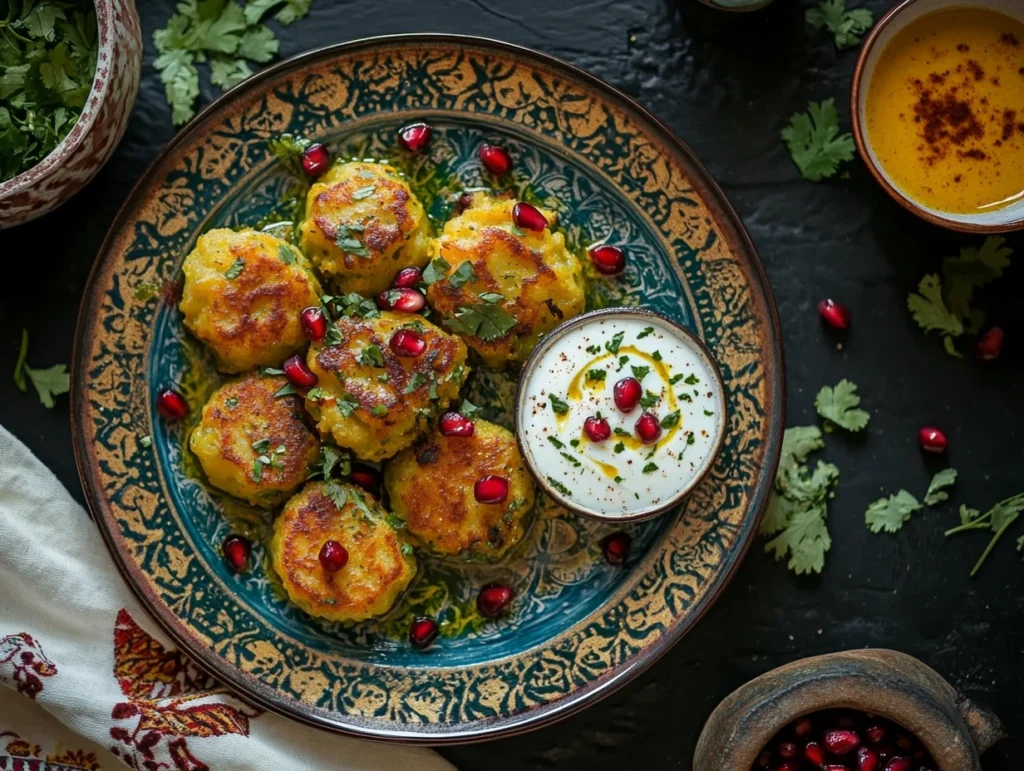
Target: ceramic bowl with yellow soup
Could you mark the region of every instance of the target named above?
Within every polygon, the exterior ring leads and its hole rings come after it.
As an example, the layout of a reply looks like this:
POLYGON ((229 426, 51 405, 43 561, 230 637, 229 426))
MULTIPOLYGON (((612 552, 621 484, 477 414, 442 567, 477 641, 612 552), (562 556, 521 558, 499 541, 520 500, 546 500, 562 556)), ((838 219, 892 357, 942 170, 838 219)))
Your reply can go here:
POLYGON ((904 207, 927 220, 955 230, 982 233, 1005 232, 1024 228, 1024 4, 1017 0, 905 0, 881 20, 864 43, 855 73, 852 94, 853 133, 861 156, 884 189, 904 207))

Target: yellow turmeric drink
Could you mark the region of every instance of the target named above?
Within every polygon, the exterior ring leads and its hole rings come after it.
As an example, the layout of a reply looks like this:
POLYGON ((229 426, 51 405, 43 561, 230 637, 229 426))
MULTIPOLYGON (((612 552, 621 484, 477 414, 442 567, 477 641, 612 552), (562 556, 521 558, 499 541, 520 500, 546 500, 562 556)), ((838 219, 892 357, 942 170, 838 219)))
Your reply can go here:
POLYGON ((952 8, 927 15, 898 32, 883 50, 870 82, 864 109, 868 141, 885 172, 907 197, 936 210, 958 214, 971 214, 1002 208, 1024 198, 1024 25, 1004 14, 980 8, 952 8))

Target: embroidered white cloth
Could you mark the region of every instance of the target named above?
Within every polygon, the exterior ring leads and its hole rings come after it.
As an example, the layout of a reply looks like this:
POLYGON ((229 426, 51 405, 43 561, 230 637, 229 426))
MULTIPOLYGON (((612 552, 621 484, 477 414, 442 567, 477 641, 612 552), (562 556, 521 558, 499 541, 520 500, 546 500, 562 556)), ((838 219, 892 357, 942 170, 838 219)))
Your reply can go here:
POLYGON ((157 629, 122 582, 93 523, 52 474, 16 439, 0 426, 0 769, 42 769, 58 764, 62 769, 111 770, 125 766, 142 771, 319 771, 323 769, 432 771, 453 768, 431 750, 373 743, 324 733, 248 705, 209 679, 157 629))

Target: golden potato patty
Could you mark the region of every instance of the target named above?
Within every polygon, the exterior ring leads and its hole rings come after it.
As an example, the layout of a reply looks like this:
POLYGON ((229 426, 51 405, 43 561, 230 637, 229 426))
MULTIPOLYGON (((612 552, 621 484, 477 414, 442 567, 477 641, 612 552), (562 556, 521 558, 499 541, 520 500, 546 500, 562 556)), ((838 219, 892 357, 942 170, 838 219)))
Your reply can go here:
MULTIPOLYGON (((585 303, 583 274, 578 259, 566 248, 563 234, 548 228, 541 232, 518 230, 511 219, 515 201, 477 193, 472 196, 470 206, 464 212, 447 222, 432 251, 444 261, 436 260, 432 264, 446 276, 428 287, 427 300, 442 316, 445 327, 459 334, 482 358, 487 365, 497 368, 509 362, 520 362, 526 358, 541 335, 584 310, 585 303)), ((541 210, 550 223, 554 224, 554 212, 541 210)))
POLYGON ((194 250, 186 257, 183 268, 185 278, 180 309, 184 315, 184 323, 215 355, 220 371, 238 373, 260 366, 277 366, 306 344, 299 318, 303 308, 319 304, 320 286, 308 263, 298 249, 267 233, 216 228, 200 237, 194 250))
POLYGON ((407 532, 430 552, 445 556, 496 560, 509 551, 524 536, 526 519, 533 506, 535 498, 534 482, 525 467, 513 434, 502 427, 476 419, 473 437, 447 437, 434 433, 402 452, 386 466, 384 478, 393 514, 405 521, 407 532), (493 504, 479 503, 473 491, 478 480, 491 474, 508 480, 509 492, 504 502, 493 504))
POLYGON ((291 601, 310 615, 336 621, 359 621, 386 613, 415 576, 417 564, 411 549, 387 521, 387 514, 374 499, 358 488, 348 484, 316 482, 308 485, 288 502, 275 522, 271 548, 272 563, 291 601), (347 550, 348 560, 344 567, 334 572, 327 571, 319 562, 319 553, 326 540, 335 540, 347 550))
POLYGON ((456 397, 469 369, 465 364, 467 351, 463 342, 416 315, 383 312, 373 318, 341 317, 335 324, 339 342, 331 344, 331 335, 322 343, 312 345, 307 355, 308 366, 319 378, 318 387, 307 393, 306 408, 316 420, 322 436, 333 436, 336 443, 363 459, 377 461, 390 457, 430 429, 439 413, 456 397), (388 343, 399 330, 407 330, 423 340, 423 352, 415 357, 395 355, 388 343))
POLYGON ((234 496, 259 506, 270 507, 277 505, 301 486, 319 455, 320 439, 307 425, 301 398, 297 396, 275 397, 275 393, 288 383, 284 377, 270 377, 252 373, 245 377, 225 384, 212 395, 203 409, 200 422, 191 433, 189 444, 212 485, 234 496))
POLYGON ((351 162, 335 166, 311 187, 307 197, 306 218, 301 225, 301 245, 314 264, 325 276, 333 278, 343 291, 376 294, 389 287, 396 273, 405 267, 426 265, 430 245, 430 225, 422 205, 396 170, 386 164, 351 162))

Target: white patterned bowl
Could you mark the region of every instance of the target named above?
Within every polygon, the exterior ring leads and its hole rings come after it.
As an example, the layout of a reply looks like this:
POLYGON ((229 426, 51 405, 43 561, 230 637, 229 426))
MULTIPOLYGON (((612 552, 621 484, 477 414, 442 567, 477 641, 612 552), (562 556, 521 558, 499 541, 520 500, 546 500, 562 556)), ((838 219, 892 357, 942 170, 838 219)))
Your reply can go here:
POLYGON ((78 121, 66 138, 41 162, 17 176, 0 184, 0 230, 27 222, 55 209, 85 186, 108 160, 124 132, 138 91, 141 69, 142 43, 139 19, 133 0, 95 0, 98 31, 98 52, 97 67, 91 90, 78 121))

